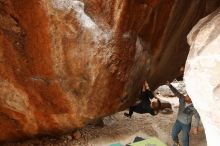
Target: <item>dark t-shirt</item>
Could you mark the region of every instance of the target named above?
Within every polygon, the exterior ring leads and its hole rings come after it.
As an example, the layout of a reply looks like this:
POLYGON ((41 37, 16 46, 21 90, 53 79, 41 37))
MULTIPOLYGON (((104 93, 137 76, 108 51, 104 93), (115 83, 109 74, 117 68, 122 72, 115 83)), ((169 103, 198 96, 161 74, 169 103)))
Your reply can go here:
POLYGON ((149 114, 154 115, 154 110, 150 107, 151 101, 149 100, 154 98, 154 95, 152 91, 148 90, 145 91, 143 91, 141 92, 140 101, 141 101, 139 105, 140 108, 140 106, 142 107, 138 110, 140 110, 139 112, 143 111, 141 112, 145 113, 151 113, 149 114))
POLYGON ((154 95, 152 91, 148 90, 144 91, 142 91, 141 94, 140 98, 141 102, 142 103, 147 106, 149 106, 151 102, 150 103, 150 99, 153 99, 154 97, 154 95))

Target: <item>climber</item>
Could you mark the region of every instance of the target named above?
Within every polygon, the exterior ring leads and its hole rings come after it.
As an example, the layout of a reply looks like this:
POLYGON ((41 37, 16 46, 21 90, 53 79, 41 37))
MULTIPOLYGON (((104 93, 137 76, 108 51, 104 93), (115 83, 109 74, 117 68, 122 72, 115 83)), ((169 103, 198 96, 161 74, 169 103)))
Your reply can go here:
POLYGON ((145 82, 142 89, 141 94, 139 99, 141 100, 137 101, 135 105, 130 107, 129 109, 129 113, 124 113, 124 115, 131 118, 131 117, 133 113, 134 112, 142 114, 146 113, 150 113, 152 115, 157 115, 159 111, 161 104, 160 100, 154 96, 154 94, 150 90, 148 85, 146 81, 145 82))
POLYGON ((179 134, 182 129, 183 135, 183 140, 182 138, 183 146, 189 146, 189 133, 191 128, 192 116, 194 115, 196 123, 194 130, 195 134, 196 132, 197 134, 200 121, 200 117, 197 111, 194 107, 190 98, 187 94, 186 96, 183 95, 167 81, 167 84, 171 90, 179 99, 179 108, 176 122, 175 123, 172 130, 172 138, 174 142, 173 146, 179 146, 178 134, 179 134))

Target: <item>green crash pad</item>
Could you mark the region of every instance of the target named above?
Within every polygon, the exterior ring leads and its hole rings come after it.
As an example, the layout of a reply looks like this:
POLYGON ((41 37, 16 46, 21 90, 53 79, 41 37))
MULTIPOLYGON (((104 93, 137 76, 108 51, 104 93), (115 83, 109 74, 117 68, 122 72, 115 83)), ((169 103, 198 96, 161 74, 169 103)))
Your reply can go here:
POLYGON ((135 142, 128 145, 132 146, 168 146, 165 144, 157 138, 153 137, 149 138, 148 138, 144 140, 137 142, 135 142))
POLYGON ((122 146, 122 144, 118 143, 114 143, 116 144, 112 144, 109 146, 122 146))

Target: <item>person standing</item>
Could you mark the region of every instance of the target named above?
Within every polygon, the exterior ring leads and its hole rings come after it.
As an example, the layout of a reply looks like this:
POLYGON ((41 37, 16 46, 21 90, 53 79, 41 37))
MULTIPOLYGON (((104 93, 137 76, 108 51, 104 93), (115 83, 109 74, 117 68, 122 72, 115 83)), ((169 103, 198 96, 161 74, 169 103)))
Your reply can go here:
POLYGON ((172 138, 174 142, 173 146, 179 146, 179 141, 178 136, 181 131, 183 132, 183 136, 182 140, 183 146, 189 146, 189 134, 191 127, 192 120, 192 116, 194 115, 196 123, 195 127, 196 127, 195 129, 198 133, 198 128, 200 120, 200 117, 197 111, 194 107, 190 98, 188 95, 185 96, 182 94, 167 81, 167 84, 171 90, 179 99, 179 108, 177 118, 173 126, 172 133, 172 138))

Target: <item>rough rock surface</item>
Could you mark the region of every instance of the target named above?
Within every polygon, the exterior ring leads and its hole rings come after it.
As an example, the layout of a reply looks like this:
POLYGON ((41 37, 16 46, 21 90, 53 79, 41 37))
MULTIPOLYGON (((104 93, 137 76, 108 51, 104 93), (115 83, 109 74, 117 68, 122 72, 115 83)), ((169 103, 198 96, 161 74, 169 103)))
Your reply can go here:
POLYGON ((209 146, 213 146, 219 143, 220 135, 220 101, 220 8, 203 19, 199 21, 197 25, 193 28, 188 37, 188 41, 190 45, 190 50, 189 55, 187 59, 184 78, 185 78, 186 88, 187 91, 191 97, 195 105, 201 116, 205 130, 207 139, 207 143, 209 146))
POLYGON ((188 2, 181 0, 127 0, 123 1, 119 0, 43 0, 0 0, 0 124, 0 131, 5 131, 0 133, 0 141, 13 140, 44 134, 51 134, 63 132, 80 127, 93 120, 113 113, 130 106, 137 96, 143 82, 147 77, 150 85, 153 89, 166 80, 174 78, 180 68, 184 64, 188 51, 188 47, 186 41, 186 35, 199 18, 205 15, 206 7, 206 0, 195 0, 188 2))
MULTIPOLYGON (((175 96, 174 94, 167 85, 163 85, 159 87, 153 92, 155 93, 163 96, 167 96, 172 97, 170 96, 175 96)), ((185 94, 186 94, 185 85, 183 81, 176 81, 172 82, 172 84, 180 93, 185 94)))

